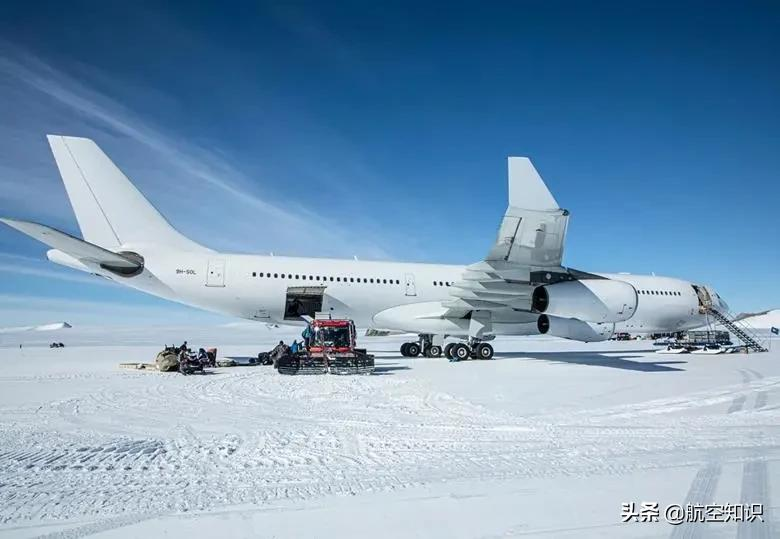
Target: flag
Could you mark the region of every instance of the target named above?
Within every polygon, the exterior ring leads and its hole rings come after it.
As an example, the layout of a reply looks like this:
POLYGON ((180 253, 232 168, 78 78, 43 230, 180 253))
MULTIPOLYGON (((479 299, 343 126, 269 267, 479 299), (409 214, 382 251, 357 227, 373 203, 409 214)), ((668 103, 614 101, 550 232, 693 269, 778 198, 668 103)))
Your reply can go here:
POLYGON ((771 327, 771 330, 772 334, 776 335, 780 334, 780 329, 779 329, 776 327, 771 327))

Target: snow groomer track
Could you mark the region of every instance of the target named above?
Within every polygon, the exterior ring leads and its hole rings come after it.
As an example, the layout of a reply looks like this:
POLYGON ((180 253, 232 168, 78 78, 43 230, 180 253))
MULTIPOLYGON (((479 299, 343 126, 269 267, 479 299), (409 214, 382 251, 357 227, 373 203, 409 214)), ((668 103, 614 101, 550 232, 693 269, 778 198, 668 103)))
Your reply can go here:
MULTIPOLYGON (((640 343, 606 343, 598 347, 529 339, 497 341, 496 350, 519 350, 497 354, 496 361, 453 364, 443 360, 401 358, 393 339, 374 342, 377 364, 375 375, 352 377, 285 377, 268 367, 214 369, 213 373, 197 377, 119 370, 116 360, 141 361, 154 356, 156 348, 142 347, 4 350, 4 361, 13 363, 0 378, 0 536, 82 536, 114 530, 171 515, 218 511, 237 506, 322 503, 347 495, 368 500, 378 492, 401 496, 420 488, 449 489, 448 485, 508 485, 558 488, 563 479, 570 499, 590 499, 597 525, 610 526, 619 521, 620 498, 599 500, 586 486, 577 491, 576 480, 594 481, 620 488, 638 501, 651 495, 659 477, 671 485, 666 502, 684 503, 689 496, 718 497, 718 501, 764 503, 770 520, 780 487, 780 370, 778 354, 676 359, 645 352, 640 343), (706 472, 711 480, 705 485, 700 475, 706 472)), ((229 353, 249 355, 258 347, 237 347, 229 353)), ((556 529, 551 521, 536 528, 556 529)))

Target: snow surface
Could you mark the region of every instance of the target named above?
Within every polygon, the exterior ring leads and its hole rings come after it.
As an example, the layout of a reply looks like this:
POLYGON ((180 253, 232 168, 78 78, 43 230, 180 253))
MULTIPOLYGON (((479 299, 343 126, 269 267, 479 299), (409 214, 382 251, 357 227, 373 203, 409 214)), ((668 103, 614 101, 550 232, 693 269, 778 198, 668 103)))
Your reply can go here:
POLYGON ((497 360, 451 363, 444 360, 402 358, 397 351, 403 337, 362 338, 362 343, 377 355, 377 374, 357 377, 284 377, 268 367, 222 368, 202 377, 118 369, 119 362, 152 361, 161 344, 187 340, 194 346, 218 345, 221 356, 250 357, 295 334, 256 325, 191 329, 67 330, 66 348, 22 347, 4 340, 0 360, 0 537, 247 537, 434 537, 451 538, 532 536, 559 537, 776 537, 780 529, 780 341, 766 354, 710 356, 656 354, 647 340, 584 344, 544 338, 496 339, 497 360), (671 525, 664 523, 621 523, 621 502, 677 503, 764 503, 764 523, 671 525))

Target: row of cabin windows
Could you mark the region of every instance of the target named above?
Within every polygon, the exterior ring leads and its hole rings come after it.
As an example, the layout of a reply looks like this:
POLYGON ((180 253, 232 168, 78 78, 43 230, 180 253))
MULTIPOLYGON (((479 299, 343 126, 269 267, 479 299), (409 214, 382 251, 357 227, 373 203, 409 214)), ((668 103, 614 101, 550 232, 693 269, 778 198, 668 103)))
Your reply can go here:
POLYGON ((681 292, 677 291, 670 291, 642 290, 638 290, 638 294, 649 295, 668 295, 681 296, 681 292))
POLYGON ((255 272, 252 272, 252 277, 259 277, 303 280, 341 282, 381 284, 400 284, 400 280, 396 279, 362 278, 334 276, 321 276, 294 274, 255 272))
POLYGON ((449 287, 451 284, 450 282, 434 281, 433 280, 433 285, 436 286, 445 286, 449 287))

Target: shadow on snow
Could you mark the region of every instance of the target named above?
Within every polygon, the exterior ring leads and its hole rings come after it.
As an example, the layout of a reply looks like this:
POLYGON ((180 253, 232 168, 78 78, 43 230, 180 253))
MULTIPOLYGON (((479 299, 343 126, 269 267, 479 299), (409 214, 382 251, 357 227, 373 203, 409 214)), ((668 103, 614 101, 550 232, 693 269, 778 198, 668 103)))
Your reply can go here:
POLYGON ((604 367, 643 372, 665 372, 682 371, 686 369, 670 366, 688 363, 685 361, 638 361, 630 358, 646 359, 645 356, 637 355, 611 356, 602 353, 586 352, 536 352, 532 354, 512 353, 501 353, 497 352, 494 357, 505 359, 536 360, 593 366, 604 367))

